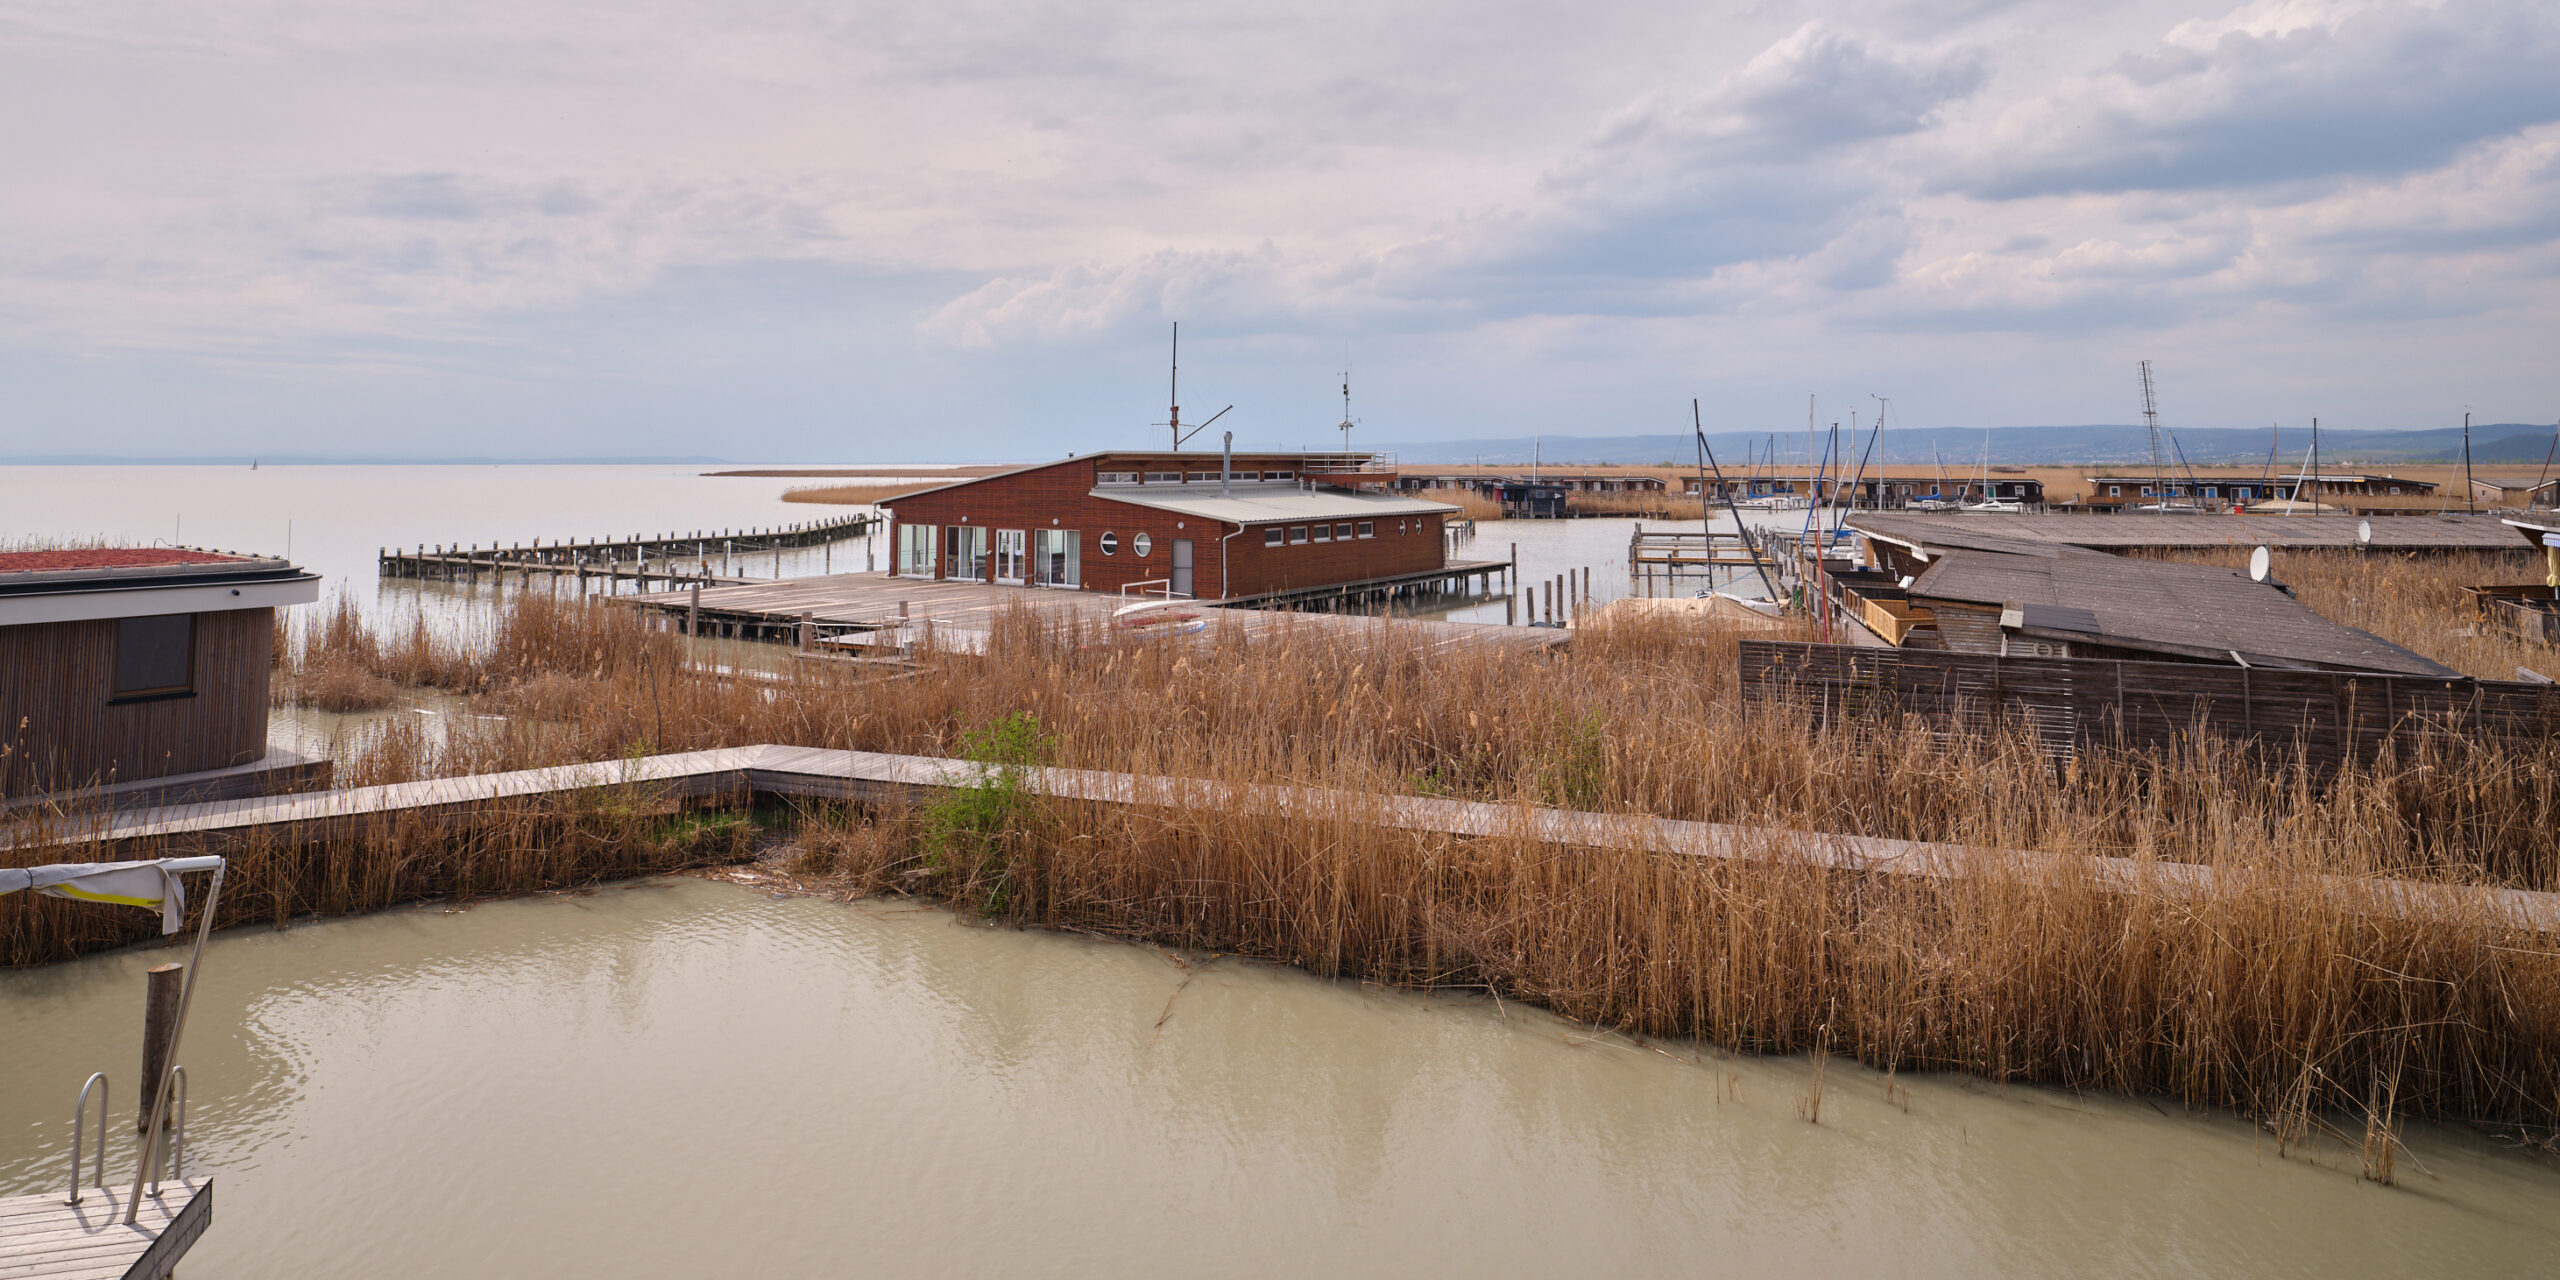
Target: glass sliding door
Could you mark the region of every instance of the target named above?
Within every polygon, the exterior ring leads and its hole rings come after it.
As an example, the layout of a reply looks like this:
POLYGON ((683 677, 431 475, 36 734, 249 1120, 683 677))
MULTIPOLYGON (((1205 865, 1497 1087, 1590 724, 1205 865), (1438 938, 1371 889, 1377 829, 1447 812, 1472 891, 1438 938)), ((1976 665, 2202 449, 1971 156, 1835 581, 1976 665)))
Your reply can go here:
POLYGON ((897 527, 896 572, 898 576, 931 578, 936 574, 938 526, 927 524, 900 523, 897 527))
POLYGON ((1028 565, 1027 531, 1018 529, 999 529, 995 533, 996 580, 1000 583, 1020 584, 1026 581, 1028 565))
POLYGON ((979 526, 957 525, 946 527, 946 575, 953 580, 985 581, 989 566, 988 545, 988 530, 979 526))
POLYGON ((1034 530, 1033 562, 1034 580, 1037 585, 1071 587, 1080 586, 1080 537, 1077 530, 1034 530))

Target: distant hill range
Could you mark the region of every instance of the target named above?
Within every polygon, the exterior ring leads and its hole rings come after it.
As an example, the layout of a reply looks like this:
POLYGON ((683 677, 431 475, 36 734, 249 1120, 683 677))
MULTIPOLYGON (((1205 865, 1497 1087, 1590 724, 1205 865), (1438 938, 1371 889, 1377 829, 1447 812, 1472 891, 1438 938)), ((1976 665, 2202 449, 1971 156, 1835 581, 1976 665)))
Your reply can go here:
MULTIPOLYGON (((1991 461, 2014 464, 2148 463, 2149 437, 2141 425, 2094 424, 1992 428, 1887 429, 1875 446, 1878 458, 1900 465, 1927 463, 1935 455, 1952 464, 1968 464, 1981 457, 1987 434, 1991 461)), ((2321 465, 2460 461, 2463 444, 2460 428, 2416 430, 2322 430, 2319 437, 2321 465)), ((1688 435, 1556 436, 1537 438, 1534 451, 1549 465, 1695 463, 1695 446, 1688 435)), ((1533 438, 1515 438, 1381 444, 1406 465, 1526 465, 1532 461, 1533 438)), ((2267 430, 2199 428, 2164 432, 2163 452, 2175 463, 2168 439, 2195 465, 2264 462, 2272 446, 2267 430)), ((2473 464, 2542 464, 2555 440, 2553 427, 2506 422, 2472 426, 2473 464)), ((1738 466, 1769 448, 1770 433, 1714 432, 1706 437, 1720 464, 1738 466)), ((2283 462, 2299 466, 2312 439, 2308 429, 2285 429, 2274 443, 2283 462)), ((1802 465, 1807 437, 1801 433, 1776 432, 1777 457, 1802 465)), ((1863 431, 1852 449, 1866 450, 1863 431)))

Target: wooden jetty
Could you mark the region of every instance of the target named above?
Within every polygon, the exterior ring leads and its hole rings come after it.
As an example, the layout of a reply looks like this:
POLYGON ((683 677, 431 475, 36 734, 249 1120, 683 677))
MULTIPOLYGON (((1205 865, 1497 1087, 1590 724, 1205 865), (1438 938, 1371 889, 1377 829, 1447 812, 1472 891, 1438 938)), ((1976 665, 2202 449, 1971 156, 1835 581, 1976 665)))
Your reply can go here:
MULTIPOLYGON (((1087 591, 848 573, 725 586, 704 586, 623 597, 621 603, 657 614, 673 629, 699 636, 790 641, 803 647, 902 650, 925 644, 944 652, 974 652, 983 647, 998 618, 1014 608, 1052 619, 1075 619, 1108 629, 1112 611, 1127 602, 1118 596, 1087 591)), ((1221 607, 1221 602, 1201 602, 1213 626, 1260 634, 1282 625, 1331 630, 1389 624, 1444 648, 1486 644, 1544 647, 1562 642, 1561 636, 1493 625, 1321 613, 1290 614, 1266 608, 1221 607)), ((1467 573, 1508 572, 1507 562, 1463 566, 1467 573)), ((1364 586, 1375 593, 1380 583, 1330 586, 1321 590, 1329 594, 1364 586)))
POLYGON ((512 572, 528 583, 536 573, 573 577, 583 586, 592 579, 614 592, 625 581, 641 588, 706 583, 725 585, 759 581, 735 571, 745 556, 775 553, 775 576, 779 578, 779 553, 868 536, 881 525, 879 516, 864 513, 764 529, 725 529, 597 539, 464 546, 424 545, 409 549, 383 548, 378 551, 378 570, 381 578, 477 583, 484 574, 497 583, 512 572))
MULTIPOLYGON (((1946 879, 1987 873, 2088 875, 2116 891, 2177 897, 2212 893, 2222 873, 2211 866, 2122 857, 2064 854, 1538 807, 1276 784, 1229 784, 1197 779, 1041 766, 1023 771, 1020 784, 1032 794, 1087 803, 1222 811, 1312 822, 1339 821, 1463 837, 1528 839, 1563 848, 1640 850, 1696 858, 1799 861, 1842 871, 1946 879)), ((758 799, 910 804, 980 782, 982 767, 965 760, 764 744, 503 773, 102 814, 41 840, 47 847, 77 842, 209 851, 255 840, 288 842, 360 836, 371 826, 388 822, 469 823, 493 806, 601 791, 746 802, 758 799)), ((2476 919, 2487 913, 2527 930, 2560 930, 2560 893, 2376 878, 2318 875, 2305 881, 2381 915, 2476 919)))
POLYGON ((1762 540, 1747 526, 1738 533, 1655 529, 1648 530, 1639 522, 1631 532, 1627 560, 1630 570, 1640 576, 1653 567, 1670 572, 1724 568, 1747 570, 1756 565, 1774 570, 1781 566, 1778 557, 1764 549, 1762 540))
POLYGON ((12 1280, 160 1280, 171 1275, 180 1259, 210 1223, 213 1204, 211 1177, 168 1180, 142 1195, 135 1223, 125 1224, 124 1193, 112 1188, 89 1188, 76 1204, 62 1189, 0 1200, 0 1276, 12 1280))

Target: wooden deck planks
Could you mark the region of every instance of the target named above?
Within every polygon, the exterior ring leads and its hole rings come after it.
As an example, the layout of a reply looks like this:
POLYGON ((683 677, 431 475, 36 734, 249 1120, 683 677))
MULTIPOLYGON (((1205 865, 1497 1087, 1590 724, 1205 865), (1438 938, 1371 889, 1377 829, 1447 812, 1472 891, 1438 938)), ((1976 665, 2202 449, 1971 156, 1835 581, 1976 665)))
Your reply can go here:
POLYGON ((124 1225, 122 1197, 129 1187, 86 1190, 79 1205, 70 1204, 62 1190, 0 1200, 0 1280, 86 1280, 90 1278, 154 1278, 168 1275, 211 1220, 211 1177, 164 1181, 160 1196, 144 1195, 135 1224, 124 1225))
MULTIPOLYGON (((1041 616, 1104 624, 1125 601, 1120 596, 1084 591, 905 578, 873 572, 815 576, 701 590, 697 604, 705 624, 740 622, 761 630, 780 631, 795 625, 804 613, 824 633, 900 628, 915 635, 929 624, 939 633, 986 635, 1009 610, 1024 609, 1041 616)), ((1427 640, 1436 651, 1481 644, 1546 649, 1565 639, 1553 630, 1401 618, 1253 609, 1203 602, 1215 628, 1238 628, 1247 636, 1259 636, 1284 626, 1338 633, 1368 625, 1386 625, 1427 640)), ((684 618, 697 602, 690 590, 622 597, 619 602, 684 618)), ((945 648, 972 649, 963 639, 945 648)))

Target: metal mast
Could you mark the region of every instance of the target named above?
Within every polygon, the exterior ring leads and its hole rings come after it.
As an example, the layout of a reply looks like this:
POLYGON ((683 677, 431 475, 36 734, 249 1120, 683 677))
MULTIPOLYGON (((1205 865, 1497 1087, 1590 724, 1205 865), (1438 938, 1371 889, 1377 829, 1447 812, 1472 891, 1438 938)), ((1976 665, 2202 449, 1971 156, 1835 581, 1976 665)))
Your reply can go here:
POLYGON ((1172 322, 1172 356, 1169 380, 1169 423, 1155 425, 1169 426, 1171 432, 1172 448, 1177 453, 1186 441, 1232 409, 1231 405, 1215 414, 1209 419, 1194 426, 1186 433, 1179 417, 1178 383, 1179 323, 1172 322))
POLYGON ((1350 390, 1348 365, 1348 352, 1346 343, 1346 369, 1342 372, 1343 417, 1338 426, 1343 435, 1344 452, 1349 453, 1351 446, 1351 433, 1355 424, 1350 411, 1350 390))
POLYGON ((2154 494, 2157 505, 2163 510, 2167 510, 2167 494, 2164 458, 2162 452, 2151 363, 2147 358, 2138 362, 2143 401, 2143 411, 2149 439, 2149 447, 2155 474, 2154 494))

